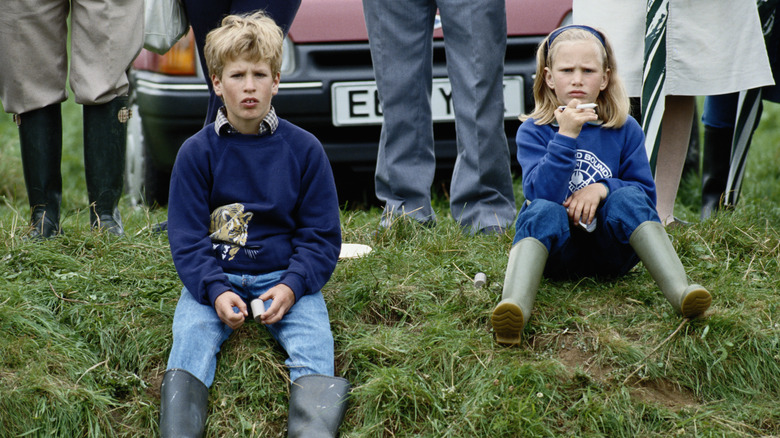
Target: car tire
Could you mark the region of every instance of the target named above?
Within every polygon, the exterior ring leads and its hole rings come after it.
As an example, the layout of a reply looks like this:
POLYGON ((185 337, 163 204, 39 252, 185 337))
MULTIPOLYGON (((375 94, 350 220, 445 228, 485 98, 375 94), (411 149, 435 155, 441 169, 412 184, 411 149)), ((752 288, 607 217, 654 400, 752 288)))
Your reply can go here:
POLYGON ((142 118, 137 104, 133 103, 131 108, 133 115, 128 122, 126 148, 125 173, 125 191, 130 200, 131 204, 135 206, 144 204, 151 207, 166 205, 168 200, 168 182, 170 174, 157 169, 150 157, 147 144, 144 140, 144 130, 142 118))

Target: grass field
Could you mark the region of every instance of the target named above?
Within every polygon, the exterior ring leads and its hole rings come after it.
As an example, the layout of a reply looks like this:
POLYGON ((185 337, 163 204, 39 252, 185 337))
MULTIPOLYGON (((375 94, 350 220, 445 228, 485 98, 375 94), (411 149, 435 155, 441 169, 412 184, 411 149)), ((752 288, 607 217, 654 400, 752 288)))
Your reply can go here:
MULTIPOLYGON (((351 381, 354 389, 342 432, 342 437, 705 437, 780 436, 780 293, 780 107, 768 103, 753 144, 739 208, 703 223, 698 223, 698 177, 687 177, 681 190, 676 214, 695 223, 669 232, 690 276, 713 292, 713 306, 705 317, 687 322, 673 312, 642 265, 620 280, 542 281, 536 306, 520 348, 501 348, 492 339, 489 315, 499 298, 512 235, 470 237, 461 233, 441 199, 437 200, 438 226, 429 230, 400 224, 388 231, 376 233, 379 210, 342 211, 344 241, 374 246, 370 256, 341 262, 324 290, 336 339, 337 373, 351 381), (475 289, 471 280, 478 271, 487 274, 487 286, 475 289)), ((171 342, 170 326, 181 286, 170 258, 166 236, 152 233, 151 226, 166 217, 166 211, 121 206, 128 237, 118 240, 89 231, 81 147, 81 108, 68 101, 65 110, 63 237, 39 243, 22 239, 29 218, 16 129, 9 115, 0 112, 0 437, 123 437, 156 436, 160 383, 171 342)), ((285 437, 288 389, 284 355, 264 331, 251 322, 235 333, 223 348, 209 402, 208 437, 285 437)))

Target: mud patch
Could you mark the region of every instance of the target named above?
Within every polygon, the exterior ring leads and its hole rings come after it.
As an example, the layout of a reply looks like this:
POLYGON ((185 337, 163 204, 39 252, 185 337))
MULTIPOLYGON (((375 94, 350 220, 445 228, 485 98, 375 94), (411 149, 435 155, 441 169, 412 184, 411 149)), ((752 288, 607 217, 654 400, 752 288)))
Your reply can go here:
POLYGON ((688 407, 695 406, 699 404, 692 392, 673 383, 667 380, 652 380, 654 381, 639 382, 639 386, 630 390, 632 398, 649 403, 657 403, 675 411, 688 407))

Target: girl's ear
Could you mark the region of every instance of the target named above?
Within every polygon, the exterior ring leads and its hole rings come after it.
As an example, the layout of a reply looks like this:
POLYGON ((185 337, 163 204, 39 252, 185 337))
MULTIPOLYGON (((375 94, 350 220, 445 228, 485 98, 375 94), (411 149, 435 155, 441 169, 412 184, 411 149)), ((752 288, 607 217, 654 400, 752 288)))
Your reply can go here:
POLYGON ((611 73, 611 69, 607 68, 603 75, 602 81, 600 85, 600 90, 602 91, 606 89, 609 83, 609 81, 611 73))
POLYGON ((548 87, 553 90, 555 89, 555 84, 552 76, 552 72, 550 71, 549 67, 545 67, 544 69, 545 81, 548 87))

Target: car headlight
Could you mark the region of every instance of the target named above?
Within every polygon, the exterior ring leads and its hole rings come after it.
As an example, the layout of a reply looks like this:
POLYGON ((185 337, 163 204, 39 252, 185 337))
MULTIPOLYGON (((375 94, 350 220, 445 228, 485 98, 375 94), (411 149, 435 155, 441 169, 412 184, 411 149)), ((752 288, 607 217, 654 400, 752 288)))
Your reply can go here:
POLYGON ((284 76, 292 73, 295 69, 295 62, 294 45, 292 41, 286 36, 283 41, 282 63, 281 66, 281 75, 284 76))

